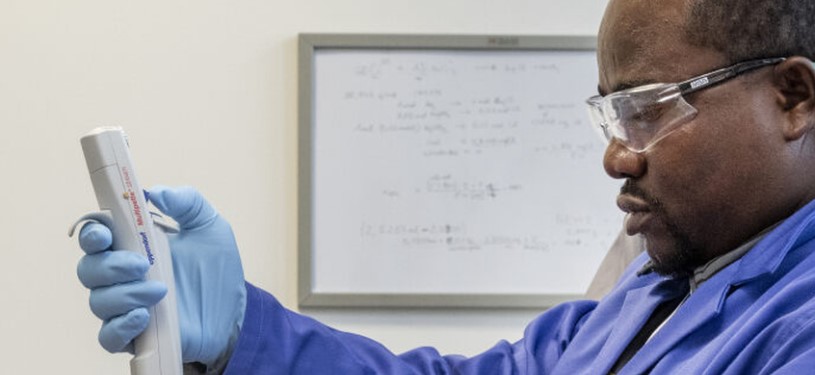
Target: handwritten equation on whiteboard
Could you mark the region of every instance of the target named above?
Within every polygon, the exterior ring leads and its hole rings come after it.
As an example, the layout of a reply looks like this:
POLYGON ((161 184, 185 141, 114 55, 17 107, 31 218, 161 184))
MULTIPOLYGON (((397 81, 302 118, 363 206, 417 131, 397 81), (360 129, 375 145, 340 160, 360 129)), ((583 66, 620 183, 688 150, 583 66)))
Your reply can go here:
POLYGON ((531 293, 580 293, 585 289, 597 265, 621 226, 621 216, 613 203, 620 186, 602 171, 604 145, 590 127, 583 100, 596 92, 596 70, 593 51, 403 51, 329 50, 315 54, 313 169, 313 240, 315 252, 315 288, 326 292, 341 291, 404 292, 405 284, 429 292, 517 291, 519 282, 531 293), (416 279, 431 271, 434 277, 424 285, 416 279))
POLYGON ((579 247, 588 242, 603 237, 602 229, 596 226, 592 217, 575 217, 559 214, 556 219, 557 224, 565 228, 568 239, 560 243, 556 238, 545 238, 532 234, 521 236, 485 234, 471 234, 464 225, 457 226, 448 224, 379 224, 361 223, 360 228, 360 238, 372 240, 385 239, 393 245, 406 249, 431 246, 445 248, 450 251, 475 251, 489 249, 496 249, 538 251, 547 251, 560 248, 579 247))

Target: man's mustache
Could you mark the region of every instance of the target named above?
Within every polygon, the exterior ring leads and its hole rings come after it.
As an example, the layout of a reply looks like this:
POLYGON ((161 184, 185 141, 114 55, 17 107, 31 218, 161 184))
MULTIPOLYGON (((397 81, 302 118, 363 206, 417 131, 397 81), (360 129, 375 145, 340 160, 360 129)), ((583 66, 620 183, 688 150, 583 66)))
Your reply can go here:
POLYGON ((653 197, 653 196, 643 189, 631 179, 626 179, 620 190, 620 195, 627 195, 635 197, 643 200, 649 204, 653 208, 661 206, 659 201, 653 197))

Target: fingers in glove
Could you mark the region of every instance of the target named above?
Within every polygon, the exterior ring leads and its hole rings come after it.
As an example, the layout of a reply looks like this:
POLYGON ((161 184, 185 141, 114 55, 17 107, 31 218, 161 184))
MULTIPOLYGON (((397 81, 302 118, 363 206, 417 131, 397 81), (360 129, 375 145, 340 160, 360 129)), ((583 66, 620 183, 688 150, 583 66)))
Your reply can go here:
POLYGON ((102 320, 107 320, 119 315, 125 314, 134 309, 153 306, 165 296, 167 292, 167 288, 165 284, 157 281, 149 281, 139 281, 99 288, 91 290, 90 299, 90 306, 93 313, 102 320))
POLYGON ((94 254, 108 249, 112 244, 112 234, 109 228, 99 222, 91 221, 83 225, 79 235, 79 242, 80 248, 88 254, 94 254))
POLYGON ((143 279, 150 266, 148 260, 143 256, 131 251, 118 250, 120 251, 106 251, 94 254, 83 256, 80 260, 77 267, 77 274, 81 282, 86 288, 93 289, 141 280, 143 279))
POLYGON ((149 322, 149 314, 147 308, 139 308, 129 311, 125 314, 114 317, 104 323, 100 329, 98 338, 99 342, 104 349, 112 353, 131 351, 133 339, 142 333, 146 328, 149 322))
POLYGON ((195 188, 187 187, 171 188, 163 186, 157 186, 149 190, 150 201, 161 211, 175 220, 179 225, 182 230, 194 230, 206 226, 215 220, 218 215, 216 211, 195 188))

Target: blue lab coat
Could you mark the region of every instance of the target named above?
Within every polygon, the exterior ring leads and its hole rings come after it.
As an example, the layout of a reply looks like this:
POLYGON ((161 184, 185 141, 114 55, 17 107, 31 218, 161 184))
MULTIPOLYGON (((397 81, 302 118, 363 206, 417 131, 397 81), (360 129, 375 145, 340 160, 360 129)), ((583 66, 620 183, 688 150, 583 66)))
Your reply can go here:
MULTIPOLYGON (((335 330, 316 321, 283 308, 272 296, 248 284, 248 303, 242 330, 227 368, 228 374, 606 374, 659 303, 676 297, 676 281, 652 273, 638 276, 637 272, 648 259, 644 253, 632 265, 612 292, 601 301, 576 301, 563 304, 546 311, 528 325, 521 340, 514 343, 503 341, 475 357, 443 356, 429 346, 397 355, 371 339, 335 330)), ((693 292, 670 320, 640 350, 619 374, 764 374, 815 374, 815 240, 815 203, 810 203, 771 231, 745 255, 717 273, 693 292)))

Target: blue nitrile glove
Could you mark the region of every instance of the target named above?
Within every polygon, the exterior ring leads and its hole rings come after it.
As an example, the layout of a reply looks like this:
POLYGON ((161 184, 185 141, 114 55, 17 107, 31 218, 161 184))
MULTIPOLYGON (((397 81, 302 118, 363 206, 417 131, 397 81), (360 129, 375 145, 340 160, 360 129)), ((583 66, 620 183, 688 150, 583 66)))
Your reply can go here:
MULTIPOLYGON (((155 187, 149 191, 150 201, 160 210, 178 223, 181 230, 176 234, 168 234, 174 268, 183 358, 184 363, 199 362, 211 367, 223 366, 229 355, 239 332, 246 305, 246 292, 242 268, 234 236, 230 226, 206 201, 194 188, 179 188, 155 187)), ((90 304, 92 312, 104 321, 99 334, 99 343, 110 352, 132 351, 132 340, 145 329, 149 319, 147 308, 158 302, 166 293, 166 287, 163 283, 143 280, 149 265, 146 258, 133 252, 111 250, 112 236, 108 227, 92 221, 83 227, 79 236, 80 247, 87 253, 79 262, 77 273, 82 284, 91 289, 90 304)))

